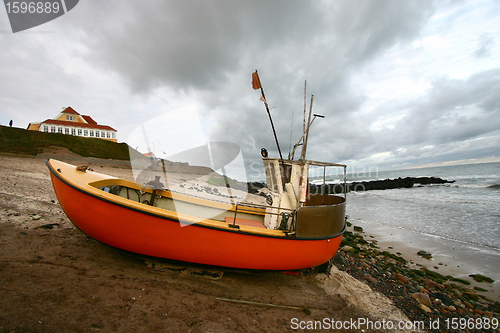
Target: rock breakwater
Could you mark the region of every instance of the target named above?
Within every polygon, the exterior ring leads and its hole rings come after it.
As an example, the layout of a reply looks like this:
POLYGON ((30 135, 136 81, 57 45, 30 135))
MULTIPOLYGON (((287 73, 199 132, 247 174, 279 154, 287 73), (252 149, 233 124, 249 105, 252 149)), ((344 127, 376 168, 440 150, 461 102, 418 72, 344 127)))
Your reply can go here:
MULTIPOLYGON (((434 185, 441 185, 454 183, 456 180, 448 180, 436 177, 408 177, 402 178, 400 177, 396 179, 375 180, 369 181, 353 182, 347 183, 347 192, 355 191, 383 190, 401 188, 410 188, 415 186, 434 185)), ((323 193, 323 185, 314 184, 310 183, 310 193, 315 193, 338 194, 344 192, 344 183, 326 184, 323 193)), ((267 187, 264 182, 248 182, 248 189, 249 193, 257 194, 261 188, 267 187)))
MULTIPOLYGON (((347 191, 359 191, 382 190, 401 188, 411 188, 415 186, 452 184, 456 181, 433 177, 408 177, 402 178, 400 177, 396 179, 375 180, 369 181, 353 182, 347 183, 347 191)), ((344 192, 344 184, 338 183, 336 184, 326 184, 324 190, 326 194, 336 194, 344 192)), ((311 193, 323 193, 323 185, 310 184, 310 189, 311 193)))

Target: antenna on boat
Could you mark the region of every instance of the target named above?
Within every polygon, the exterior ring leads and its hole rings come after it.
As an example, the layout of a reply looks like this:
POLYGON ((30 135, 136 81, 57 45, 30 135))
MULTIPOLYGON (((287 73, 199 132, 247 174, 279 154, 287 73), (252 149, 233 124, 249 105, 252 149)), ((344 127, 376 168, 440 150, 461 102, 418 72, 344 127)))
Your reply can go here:
POLYGON ((288 159, 290 159, 291 151, 292 138, 293 130, 293 124, 294 110, 292 110, 291 128, 290 134, 289 145, 288 155, 288 159))
POLYGON ((306 129, 306 92, 307 80, 305 80, 304 91, 304 104, 303 121, 303 133, 305 133, 306 129))
MULTIPOLYGON (((303 142, 306 135, 307 132, 308 134, 309 127, 312 126, 313 123, 316 118, 325 118, 325 115, 313 114, 313 118, 310 122, 302 136, 299 140, 297 144, 295 144, 291 154, 290 153, 289 159, 293 160, 295 151, 298 146, 303 145, 304 145, 304 142, 303 142)), ((302 159, 302 155, 301 153, 301 157, 302 159)), ((304 157, 305 159, 305 154, 304 157)))
POLYGON ((274 126, 270 112, 261 83, 258 75, 257 70, 252 74, 252 85, 254 90, 260 89, 262 95, 261 100, 263 101, 267 111, 272 128, 275 139, 280 157, 281 161, 283 159, 276 132, 274 126))

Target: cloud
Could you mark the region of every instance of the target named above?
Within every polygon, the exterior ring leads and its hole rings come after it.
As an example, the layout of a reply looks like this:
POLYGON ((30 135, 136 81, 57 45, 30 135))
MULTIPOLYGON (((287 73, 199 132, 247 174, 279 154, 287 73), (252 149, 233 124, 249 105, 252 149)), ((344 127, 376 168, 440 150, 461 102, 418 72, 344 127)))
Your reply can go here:
POLYGON ((490 52, 492 48, 495 43, 495 41, 493 37, 488 35, 482 35, 479 37, 477 49, 474 51, 473 55, 478 58, 486 57, 489 56, 490 52))
POLYGON ((405 134, 401 136, 407 144, 424 144, 467 140, 480 135, 485 135, 500 128, 500 104, 497 97, 500 91, 500 68, 476 74, 465 80, 460 80, 445 78, 440 78, 434 82, 424 100, 417 102, 409 101, 412 106, 406 116, 399 121, 397 127, 403 130, 405 134))
POLYGON ((312 159, 354 163, 399 163, 398 159, 417 164, 421 158, 438 160, 452 151, 465 155, 473 140, 498 137, 499 87, 498 59, 500 50, 492 32, 498 30, 498 3, 494 1, 470 2, 425 2, 388 0, 358 1, 325 1, 259 1, 245 2, 223 1, 133 1, 124 3, 116 1, 82 2, 69 13, 28 33, 0 36, 0 44, 5 51, 0 54, 2 86, 0 120, 3 124, 16 116, 15 124, 40 121, 53 116, 64 106, 70 105, 80 112, 118 129, 119 141, 124 140, 134 127, 159 115, 194 103, 201 106, 199 112, 208 140, 237 143, 249 162, 259 160, 261 147, 266 147, 272 156, 278 156, 268 117, 258 91, 251 90, 251 73, 258 69, 284 156, 301 136, 304 104, 304 81, 307 80, 307 109, 314 94, 313 112, 326 116, 314 122, 309 138, 308 157, 312 159))

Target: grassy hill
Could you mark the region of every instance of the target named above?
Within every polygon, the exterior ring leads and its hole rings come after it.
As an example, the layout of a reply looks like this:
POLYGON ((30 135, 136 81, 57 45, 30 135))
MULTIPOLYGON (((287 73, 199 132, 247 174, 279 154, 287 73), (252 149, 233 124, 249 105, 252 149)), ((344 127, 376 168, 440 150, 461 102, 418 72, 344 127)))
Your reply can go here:
POLYGON ((30 155, 36 155, 43 152, 45 148, 54 146, 66 148, 74 153, 84 157, 90 157, 110 159, 125 160, 129 160, 129 151, 127 143, 116 143, 101 139, 80 137, 55 133, 47 133, 3 126, 0 126, 0 152, 7 153, 30 155))

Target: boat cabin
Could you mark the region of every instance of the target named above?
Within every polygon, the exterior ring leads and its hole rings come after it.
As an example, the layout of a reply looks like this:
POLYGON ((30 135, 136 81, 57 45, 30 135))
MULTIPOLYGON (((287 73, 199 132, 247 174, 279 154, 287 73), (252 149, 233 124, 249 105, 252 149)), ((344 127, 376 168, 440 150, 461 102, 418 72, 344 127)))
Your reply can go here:
POLYGON ((345 202, 346 196, 345 187, 346 175, 346 165, 306 160, 283 160, 276 158, 265 158, 263 160, 268 188, 270 192, 268 203, 272 206, 267 209, 264 223, 267 229, 295 230, 297 236, 311 237, 326 236, 337 232, 345 227, 345 202), (344 167, 344 197, 325 193, 326 167, 344 167), (322 193, 309 194, 309 169, 310 165, 323 167, 323 182, 322 193))

